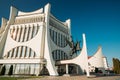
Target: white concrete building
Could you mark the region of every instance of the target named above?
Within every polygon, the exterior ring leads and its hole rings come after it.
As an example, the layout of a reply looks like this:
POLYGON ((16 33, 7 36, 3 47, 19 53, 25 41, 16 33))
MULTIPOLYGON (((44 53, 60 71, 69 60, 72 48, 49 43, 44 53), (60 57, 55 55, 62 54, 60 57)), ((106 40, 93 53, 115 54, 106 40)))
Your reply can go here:
MULTIPOLYGON (((31 75, 48 74, 54 76, 56 76, 62 74, 74 74, 72 73, 80 74, 84 74, 84 72, 86 72, 88 77, 89 76, 87 48, 85 34, 83 34, 83 46, 79 54, 79 55, 74 58, 71 57, 71 52, 72 48, 69 45, 66 40, 70 41, 71 43, 71 23, 70 19, 69 19, 64 22, 61 21, 56 18, 52 15, 50 11, 52 6, 48 3, 45 7, 35 11, 31 12, 22 12, 17 9, 13 7, 11 7, 9 20, 2 18, 2 24, 0 30, 0 65, 1 69, 4 65, 6 68, 6 74, 8 74, 9 69, 12 64, 13 66, 13 74, 27 74, 31 75)), ((98 62, 102 64, 102 60, 98 60, 100 61, 98 62)), ((102 56, 100 55, 96 55, 100 57, 102 56)))
POLYGON ((88 59, 89 70, 90 72, 94 72, 95 70, 95 68, 97 68, 103 72, 104 73, 106 69, 107 71, 108 67, 107 58, 103 55, 102 51, 102 47, 100 46, 99 46, 97 51, 93 56, 89 56, 88 59))

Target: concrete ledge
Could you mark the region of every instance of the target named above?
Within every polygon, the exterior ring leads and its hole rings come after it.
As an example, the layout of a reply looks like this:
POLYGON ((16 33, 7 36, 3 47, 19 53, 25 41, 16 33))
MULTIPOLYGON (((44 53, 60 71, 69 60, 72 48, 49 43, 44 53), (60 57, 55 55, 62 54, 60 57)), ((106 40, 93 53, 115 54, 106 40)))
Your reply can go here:
POLYGON ((87 78, 95 78, 97 76, 95 75, 89 75, 91 76, 87 76, 87 78))
POLYGON ((65 74, 62 76, 70 76, 70 74, 65 74))

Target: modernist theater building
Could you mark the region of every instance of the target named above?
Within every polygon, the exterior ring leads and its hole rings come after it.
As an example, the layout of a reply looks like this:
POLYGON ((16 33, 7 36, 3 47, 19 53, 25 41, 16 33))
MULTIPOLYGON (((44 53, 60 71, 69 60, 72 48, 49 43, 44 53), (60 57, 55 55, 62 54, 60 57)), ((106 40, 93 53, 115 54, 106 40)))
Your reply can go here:
POLYGON ((107 62, 102 53, 102 48, 100 47, 96 53, 95 55, 88 59, 87 51, 86 40, 85 34, 82 35, 83 39, 82 41, 83 41, 81 50, 78 55, 71 55, 72 48, 70 46, 67 41, 72 42, 71 33, 71 23, 70 19, 67 20, 63 22, 59 20, 54 16, 52 14, 50 11, 52 6, 48 3, 45 7, 32 12, 24 12, 20 11, 14 7, 11 7, 9 20, 2 18, 2 24, 0 30, 0 71, 4 65, 6 69, 5 74, 8 74, 11 64, 13 67, 13 75, 18 74, 41 75, 48 74, 52 76, 56 76, 62 74, 82 74, 86 73, 88 77, 90 75, 89 73, 93 67, 96 67, 101 69, 105 68, 106 65, 107 67, 107 62))

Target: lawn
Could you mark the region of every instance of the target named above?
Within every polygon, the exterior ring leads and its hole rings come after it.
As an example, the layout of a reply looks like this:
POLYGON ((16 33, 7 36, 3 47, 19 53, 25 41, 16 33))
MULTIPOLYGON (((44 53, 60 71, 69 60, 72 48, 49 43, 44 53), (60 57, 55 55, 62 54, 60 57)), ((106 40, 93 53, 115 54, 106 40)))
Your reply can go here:
POLYGON ((19 80, 17 78, 13 77, 0 77, 0 80, 19 80))
POLYGON ((22 80, 32 78, 41 78, 43 76, 35 76, 23 77, 1 77, 0 75, 0 80, 22 80))

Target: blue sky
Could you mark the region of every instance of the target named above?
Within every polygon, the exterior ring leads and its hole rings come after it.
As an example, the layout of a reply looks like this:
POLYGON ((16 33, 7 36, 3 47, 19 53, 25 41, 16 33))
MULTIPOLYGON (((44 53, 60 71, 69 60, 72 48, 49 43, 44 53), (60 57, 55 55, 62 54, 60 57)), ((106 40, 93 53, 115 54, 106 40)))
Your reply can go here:
MULTIPOLYGON (((50 3, 51 5, 51 13, 59 19, 59 20, 64 21, 69 18, 71 19, 72 37, 73 35, 74 40, 82 40, 82 33, 84 33, 86 34, 87 42, 88 53, 89 55, 93 55, 96 51, 99 45, 102 46, 103 50, 103 53, 108 59, 109 64, 111 67, 112 63, 112 59, 113 57, 118 58, 120 59, 120 1, 118 0, 0 0, 0 20, 3 16, 4 17, 8 19, 9 18, 10 6, 13 6, 22 11, 23 11, 27 12, 36 10, 42 7, 44 7, 45 4, 50 3)), ((1 25, 1 21, 0 23, 1 25)))

